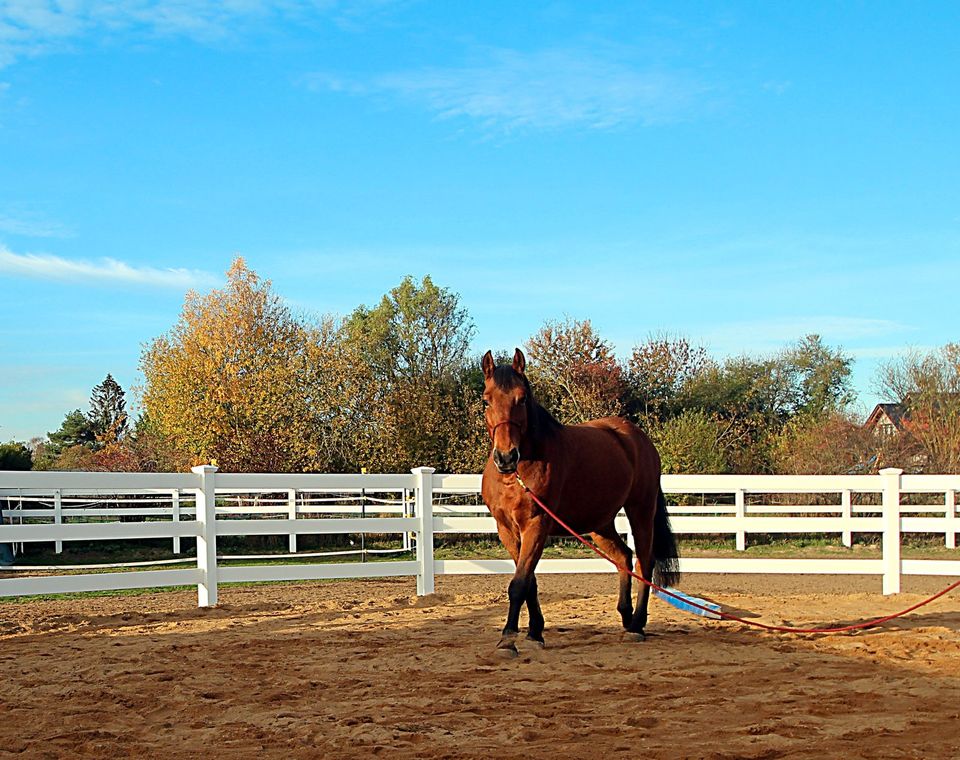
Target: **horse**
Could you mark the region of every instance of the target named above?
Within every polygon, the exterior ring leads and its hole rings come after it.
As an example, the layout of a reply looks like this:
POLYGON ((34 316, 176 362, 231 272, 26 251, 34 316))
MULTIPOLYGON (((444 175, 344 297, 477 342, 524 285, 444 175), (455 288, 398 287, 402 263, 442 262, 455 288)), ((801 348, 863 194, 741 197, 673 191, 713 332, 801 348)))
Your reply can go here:
POLYGON ((575 425, 563 425, 535 400, 526 372, 526 359, 518 347, 511 365, 496 365, 490 350, 482 357, 484 418, 492 446, 482 476, 482 498, 495 519, 499 537, 515 563, 516 571, 508 586, 509 610, 497 649, 507 656, 516 656, 521 608, 526 603, 529 616, 527 639, 533 646, 544 647, 544 618, 540 607, 535 571, 549 536, 569 535, 532 500, 527 488, 579 534, 586 534, 618 564, 619 594, 617 608, 623 623, 625 641, 644 641, 650 588, 643 583, 634 607, 631 588, 632 552, 616 530, 614 520, 621 507, 626 511, 637 554, 636 573, 664 587, 679 581, 678 553, 660 483, 661 464, 659 454, 646 434, 629 420, 611 416, 575 425))

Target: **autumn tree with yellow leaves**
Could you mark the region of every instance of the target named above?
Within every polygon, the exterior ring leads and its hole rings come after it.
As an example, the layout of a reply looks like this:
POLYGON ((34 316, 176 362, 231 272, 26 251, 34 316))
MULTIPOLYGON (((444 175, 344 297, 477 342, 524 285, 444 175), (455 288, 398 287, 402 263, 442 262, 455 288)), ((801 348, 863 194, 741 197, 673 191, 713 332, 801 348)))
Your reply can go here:
POLYGON ((145 381, 142 390, 143 411, 150 428, 195 463, 216 460, 221 469, 232 471, 319 471, 353 469, 358 458, 356 428, 359 419, 370 416, 361 362, 350 361, 349 352, 337 341, 337 329, 330 319, 315 327, 296 318, 266 282, 249 269, 242 258, 237 258, 227 273, 227 286, 204 295, 188 293, 179 320, 169 332, 153 341, 143 352, 141 366, 145 381))
MULTIPOLYGON (((214 459, 226 471, 325 472, 400 472, 423 464, 447 472, 480 471, 490 446, 481 408, 483 380, 478 357, 469 355, 474 326, 458 295, 425 277, 419 282, 408 276, 372 306, 360 306, 345 318, 310 322, 293 314, 280 297, 238 257, 227 273, 225 286, 205 294, 188 293, 177 324, 145 347, 141 360, 140 417, 129 434, 109 425, 111 436, 88 432, 88 418, 77 409, 34 455, 33 466, 65 469, 178 470, 214 459)), ((590 321, 549 321, 526 342, 529 376, 539 400, 565 423, 614 414, 624 414, 644 426, 661 452, 665 472, 867 472, 884 463, 929 470, 955 471, 960 461, 957 426, 960 391, 960 348, 952 344, 929 356, 912 356, 885 368, 884 386, 907 409, 906 428, 895 449, 866 432, 850 414, 850 358, 811 335, 772 357, 738 356, 718 362, 682 338, 654 337, 634 349, 629 361, 621 362, 590 321)), ((509 362, 512 346, 500 359, 509 362)))

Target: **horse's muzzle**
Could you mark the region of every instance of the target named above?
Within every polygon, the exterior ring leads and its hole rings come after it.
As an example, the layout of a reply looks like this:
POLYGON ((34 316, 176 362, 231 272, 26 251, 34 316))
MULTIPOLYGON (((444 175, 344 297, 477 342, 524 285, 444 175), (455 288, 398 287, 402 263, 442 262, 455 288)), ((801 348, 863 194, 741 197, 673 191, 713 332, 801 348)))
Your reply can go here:
POLYGON ((520 456, 518 447, 514 447, 507 452, 502 452, 494 447, 492 459, 497 469, 500 473, 507 474, 516 472, 520 456))

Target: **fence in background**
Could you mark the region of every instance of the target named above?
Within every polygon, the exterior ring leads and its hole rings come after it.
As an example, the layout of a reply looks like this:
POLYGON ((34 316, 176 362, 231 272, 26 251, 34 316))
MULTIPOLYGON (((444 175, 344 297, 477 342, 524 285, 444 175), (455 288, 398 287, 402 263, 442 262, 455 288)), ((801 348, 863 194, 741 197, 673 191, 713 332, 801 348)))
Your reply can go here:
MULTIPOLYGON (((171 539, 174 553, 180 553, 182 538, 196 539, 196 559, 186 568, 0 578, 0 596, 108 590, 196 584, 201 607, 216 604, 218 583, 336 578, 416 576, 418 594, 432 593, 436 574, 513 573, 512 561, 494 559, 435 560, 434 539, 439 534, 495 534, 497 528, 479 499, 480 475, 437 475, 430 467, 393 475, 232 474, 204 465, 184 474, 122 473, 0 472, 0 502, 5 520, 0 522, 0 543, 53 542, 58 552, 65 541, 111 541, 121 539, 171 539), (298 535, 395 535, 395 551, 407 558, 383 561, 233 566, 217 550, 218 537, 285 534, 290 552, 296 552, 298 535)), ((960 560, 911 560, 900 557, 903 533, 943 534, 947 548, 955 548, 958 528, 956 494, 960 487, 960 475, 903 475, 896 469, 868 476, 664 475, 662 489, 678 503, 669 508, 676 534, 734 535, 737 549, 744 550, 750 534, 834 534, 850 547, 857 532, 882 535, 882 559, 845 559, 682 558, 682 572, 867 574, 883 576, 883 593, 898 593, 901 575, 960 575, 960 560)), ((540 562, 539 572, 613 572, 613 568, 602 559, 553 559, 540 562)), ((626 518, 620 515, 617 528, 628 534, 626 518)))

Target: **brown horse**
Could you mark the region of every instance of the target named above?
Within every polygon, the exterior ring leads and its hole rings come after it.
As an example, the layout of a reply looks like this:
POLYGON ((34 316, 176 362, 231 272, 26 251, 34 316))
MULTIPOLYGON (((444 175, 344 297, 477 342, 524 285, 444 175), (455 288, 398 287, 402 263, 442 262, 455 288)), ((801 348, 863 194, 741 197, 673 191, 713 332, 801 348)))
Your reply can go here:
POLYGON ((660 484, 660 457, 645 433, 624 418, 608 417, 570 426, 562 425, 534 399, 525 371, 525 357, 517 348, 512 365, 496 366, 491 351, 483 356, 485 421, 493 446, 482 476, 482 496, 497 524, 499 536, 517 566, 508 590, 509 612, 498 648, 515 655, 521 607, 526 602, 529 615, 528 639, 542 647, 544 620, 539 603, 535 570, 549 535, 568 535, 553 519, 537 506, 516 480, 519 473, 527 487, 577 532, 587 535, 620 565, 618 606, 627 640, 642 640, 647 619, 649 588, 643 585, 635 608, 632 601, 631 576, 624 569, 632 566, 632 552, 615 528, 614 520, 621 507, 626 511, 637 552, 636 571, 644 578, 668 586, 679 578, 677 550, 660 484))

